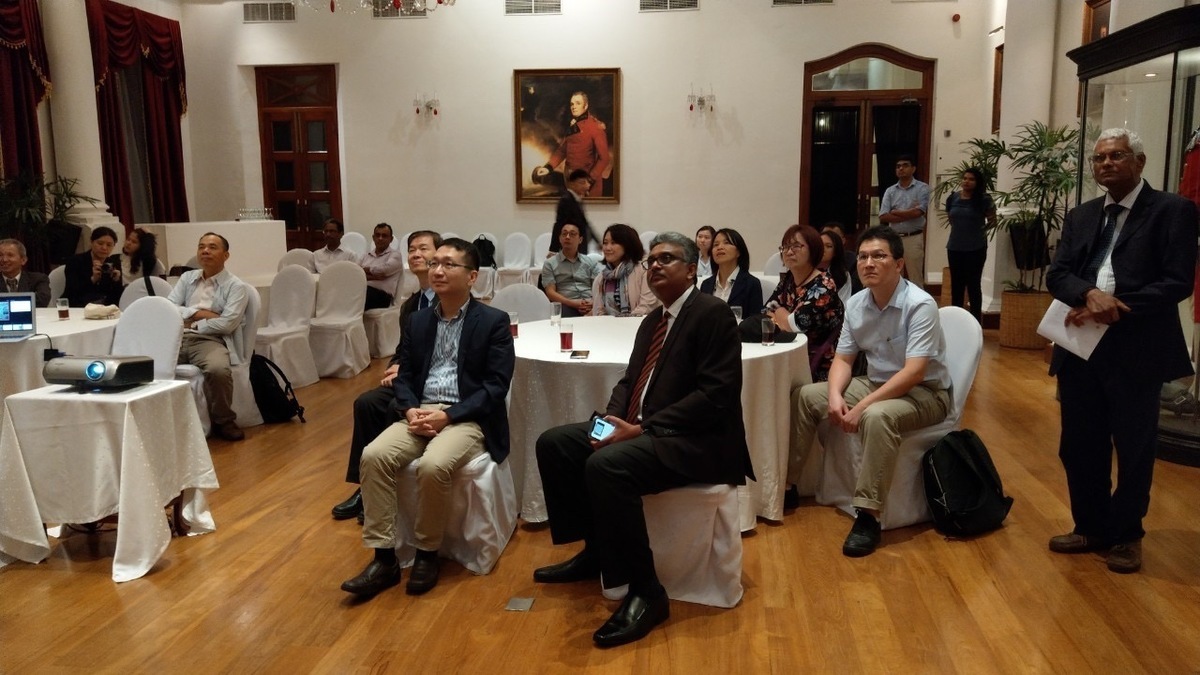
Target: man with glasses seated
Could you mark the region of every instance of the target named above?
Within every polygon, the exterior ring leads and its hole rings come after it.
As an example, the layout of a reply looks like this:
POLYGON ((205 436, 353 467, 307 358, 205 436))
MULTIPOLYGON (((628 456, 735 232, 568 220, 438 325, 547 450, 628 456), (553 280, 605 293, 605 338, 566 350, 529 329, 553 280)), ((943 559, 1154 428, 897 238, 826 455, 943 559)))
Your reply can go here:
POLYGON ((742 374, 741 347, 735 321, 725 302, 694 287, 699 248, 683 234, 670 232, 657 235, 643 264, 648 270, 648 283, 662 306, 648 314, 639 328, 625 375, 613 390, 603 419, 614 428, 610 436, 592 437, 593 422, 556 427, 541 434, 535 446, 555 545, 584 540, 585 548, 568 561, 535 570, 533 580, 543 583, 566 583, 599 578, 603 572, 605 587, 629 586, 624 600, 609 620, 592 635, 597 646, 608 647, 639 640, 669 617, 669 601, 656 573, 640 497, 693 483, 742 485, 753 473, 746 443, 741 403, 742 374))
POLYGON ((544 262, 540 277, 542 287, 550 301, 562 303, 562 317, 586 316, 591 314, 593 309, 592 287, 594 278, 599 272, 599 263, 588 256, 582 249, 583 238, 580 227, 574 224, 566 223, 561 226, 559 233, 560 250, 544 262))
POLYGON ((844 321, 827 383, 813 383, 793 390, 791 397, 793 409, 788 483, 796 484, 820 422, 827 418, 845 432, 860 435, 864 452, 853 501, 858 516, 842 548, 845 556, 856 557, 872 554, 882 539, 879 518, 891 480, 900 443, 900 434, 943 421, 950 408, 950 377, 945 361, 945 346, 935 300, 917 285, 901 276, 905 263, 904 239, 886 225, 868 229, 859 240, 856 268, 867 291, 854 294, 845 307, 844 321), (858 352, 866 353, 867 376, 852 377, 852 369, 858 352))
POLYGON ((473 243, 450 237, 438 248, 429 264, 429 278, 440 304, 413 314, 401 337, 399 373, 393 382, 395 401, 392 408, 395 421, 364 449, 361 464, 364 545, 374 550, 374 558, 360 574, 343 583, 341 589, 359 596, 371 596, 398 583, 401 575, 396 553, 397 476, 413 459, 422 458, 417 472, 418 510, 414 518, 416 557, 406 589, 409 595, 425 594, 437 584, 439 573, 438 553, 450 507, 452 473, 486 451, 497 462, 503 461, 509 453, 509 428, 505 401, 514 369, 515 354, 507 313, 475 301, 470 292, 478 274, 479 256, 473 243))
POLYGON ((925 283, 924 272, 924 233, 930 198, 930 186, 914 177, 917 164, 914 156, 905 154, 897 158, 895 169, 898 183, 887 188, 879 206, 879 222, 888 225, 903 238, 906 251, 906 277, 923 288, 925 283))

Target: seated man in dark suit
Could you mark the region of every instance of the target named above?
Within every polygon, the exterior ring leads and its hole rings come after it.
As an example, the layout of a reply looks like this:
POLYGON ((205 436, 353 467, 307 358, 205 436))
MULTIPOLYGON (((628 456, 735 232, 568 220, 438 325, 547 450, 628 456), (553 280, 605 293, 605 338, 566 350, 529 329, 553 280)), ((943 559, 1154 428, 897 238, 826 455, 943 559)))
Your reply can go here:
POLYGON ((27 253, 23 243, 15 239, 0 239, 0 277, 3 282, 0 286, 0 292, 34 292, 36 307, 48 307, 51 293, 47 275, 35 272, 24 271, 24 266, 27 262, 27 253))
POLYGON ((592 637, 598 646, 613 646, 638 640, 670 616, 667 595, 656 574, 640 497, 693 483, 744 484, 746 476, 753 477, 745 436, 741 403, 742 372, 740 344, 735 319, 724 302, 693 287, 699 248, 686 236, 671 232, 654 237, 647 260, 649 285, 662 304, 642 321, 624 378, 613 388, 604 419, 616 427, 603 441, 590 438, 591 422, 548 429, 537 441, 537 459, 544 487, 554 544, 585 540, 585 548, 569 561, 535 570, 534 581, 556 583, 595 579, 603 572, 606 587, 628 585, 628 593, 617 611, 592 637))
MULTIPOLYGON (((398 372, 401 358, 401 343, 398 344, 379 386, 361 394, 354 403, 353 415, 354 419, 346 481, 355 484, 360 482, 360 462, 363 449, 395 420, 392 405, 395 398, 392 384, 398 372)), ((437 296, 430 287, 428 262, 442 243, 441 235, 431 231, 422 230, 411 233, 407 240, 409 269, 418 279, 419 289, 401 305, 400 323, 402 336, 408 319, 414 312, 437 305, 437 296)), ((363 518, 361 490, 357 489, 350 497, 332 508, 332 517, 337 520, 356 518, 361 525, 363 518)))
POLYGON ((497 463, 506 459, 509 449, 509 429, 505 400, 513 373, 515 358, 507 313, 475 301, 470 292, 478 274, 479 256, 473 244, 459 238, 446 239, 430 263, 430 282, 439 299, 439 307, 414 313, 401 337, 399 373, 394 381, 393 423, 364 449, 361 463, 364 517, 363 542, 374 551, 374 558, 360 574, 342 584, 342 590, 361 596, 371 596, 400 582, 400 569, 395 553, 396 487, 398 474, 415 459, 422 458, 417 472, 418 508, 413 521, 417 556, 405 591, 411 595, 424 594, 436 585, 439 574, 438 554, 450 505, 452 473, 486 451, 497 463))

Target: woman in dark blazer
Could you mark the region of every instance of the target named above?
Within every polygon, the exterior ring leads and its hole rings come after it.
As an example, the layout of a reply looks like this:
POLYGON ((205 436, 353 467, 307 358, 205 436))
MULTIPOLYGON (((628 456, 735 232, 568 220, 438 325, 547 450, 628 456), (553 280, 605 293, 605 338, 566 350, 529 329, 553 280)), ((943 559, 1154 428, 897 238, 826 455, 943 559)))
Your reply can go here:
POLYGON ((762 286, 758 278, 750 273, 750 255, 744 239, 736 230, 724 228, 719 230, 713 238, 712 251, 713 274, 702 282, 700 288, 701 292, 714 295, 726 301, 728 305, 742 307, 742 317, 750 317, 761 313, 763 307, 762 286))
POLYGON ((117 239, 115 231, 105 226, 101 226, 92 231, 90 249, 69 258, 65 266, 66 287, 63 297, 68 298, 70 307, 83 307, 90 303, 109 304, 117 304, 123 289, 119 256, 111 255, 117 239))

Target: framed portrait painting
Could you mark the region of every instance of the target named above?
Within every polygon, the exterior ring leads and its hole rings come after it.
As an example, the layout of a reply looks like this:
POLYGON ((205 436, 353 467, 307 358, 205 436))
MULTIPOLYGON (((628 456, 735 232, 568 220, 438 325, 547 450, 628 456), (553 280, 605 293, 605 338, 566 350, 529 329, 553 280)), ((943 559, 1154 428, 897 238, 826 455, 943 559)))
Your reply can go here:
POLYGON ((586 196, 589 201, 619 203, 619 165, 620 70, 616 68, 591 68, 583 69, 514 70, 515 181, 517 202, 557 202, 573 172, 582 170, 588 173, 590 188, 586 196))

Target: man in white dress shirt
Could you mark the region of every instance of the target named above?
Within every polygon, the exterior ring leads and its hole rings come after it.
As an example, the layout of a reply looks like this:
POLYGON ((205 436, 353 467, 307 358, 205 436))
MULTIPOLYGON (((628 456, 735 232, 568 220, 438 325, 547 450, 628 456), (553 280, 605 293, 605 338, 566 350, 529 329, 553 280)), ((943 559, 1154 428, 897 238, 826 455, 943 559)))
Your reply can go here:
POLYGON ((335 262, 342 261, 358 262, 358 258, 353 252, 341 247, 341 242, 344 232, 344 225, 339 219, 331 218, 324 223, 323 231, 326 246, 314 252, 314 264, 316 273, 321 273, 327 267, 335 262))
POLYGON ((364 310, 390 307, 393 302, 394 294, 398 291, 403 270, 403 255, 400 251, 392 249, 393 233, 391 226, 386 223, 380 223, 374 227, 372 238, 375 247, 363 255, 359 263, 366 273, 367 283, 367 292, 364 310))

